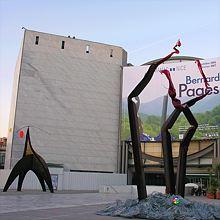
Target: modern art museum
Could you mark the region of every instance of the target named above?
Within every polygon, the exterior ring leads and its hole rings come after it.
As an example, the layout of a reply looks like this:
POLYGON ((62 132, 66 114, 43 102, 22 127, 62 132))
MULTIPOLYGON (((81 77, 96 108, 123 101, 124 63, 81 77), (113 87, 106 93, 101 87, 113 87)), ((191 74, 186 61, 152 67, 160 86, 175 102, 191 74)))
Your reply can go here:
MULTIPOLYGON (((4 170, 0 172, 4 178, 0 181, 0 188, 5 183, 10 171, 22 157, 25 143, 25 135, 21 135, 21 130, 25 134, 29 126, 31 142, 35 151, 44 158, 49 168, 56 189, 97 189, 102 185, 118 185, 135 184, 135 175, 130 134, 128 126, 127 96, 144 75, 149 67, 151 61, 141 66, 128 66, 127 61, 127 53, 122 47, 78 39, 70 36, 66 37, 29 30, 25 30, 23 39, 15 70, 9 124, 9 129, 4 170)), ((144 163, 144 168, 146 183, 150 185, 164 185, 162 155, 160 135, 160 127, 162 123, 158 117, 166 117, 172 111, 169 102, 165 103, 168 84, 159 72, 160 69, 169 69, 173 74, 175 84, 178 84, 177 95, 182 99, 203 94, 201 77, 192 74, 197 72, 194 62, 195 58, 185 57, 173 58, 160 66, 145 92, 141 97, 140 111, 144 125, 148 115, 154 115, 154 123, 159 127, 155 127, 151 134, 146 134, 147 127, 143 125, 141 135, 142 158, 144 163)), ((195 176, 203 173, 203 177, 209 175, 207 169, 220 158, 219 129, 218 124, 209 125, 206 121, 206 128, 215 129, 210 133, 200 134, 191 142, 188 153, 190 156, 187 162, 187 176, 195 176)), ((220 58, 206 60, 201 60, 204 70, 209 78, 212 89, 205 102, 201 101, 200 112, 194 109, 195 113, 211 112, 220 105, 219 91, 220 87, 220 58)), ((33 174, 29 173, 23 188, 30 189, 41 188, 33 174)), ((182 131, 186 129, 183 125, 173 137, 174 143, 174 157, 178 157, 179 141, 182 137, 182 131)), ((199 124, 200 130, 204 129, 204 120, 199 124)))

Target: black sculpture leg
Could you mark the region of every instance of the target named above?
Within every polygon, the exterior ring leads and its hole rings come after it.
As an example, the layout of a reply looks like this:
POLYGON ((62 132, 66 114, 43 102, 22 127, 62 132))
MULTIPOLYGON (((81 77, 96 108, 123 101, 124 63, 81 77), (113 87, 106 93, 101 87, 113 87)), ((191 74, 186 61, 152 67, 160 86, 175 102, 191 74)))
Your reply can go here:
POLYGON ((139 137, 140 137, 139 131, 139 127, 137 117, 137 111, 135 103, 131 100, 128 100, 128 106, 129 114, 130 126, 132 142, 134 158, 134 162, 135 168, 136 178, 138 195, 138 199, 141 200, 146 198, 147 196, 145 181, 145 179, 143 167, 143 163, 141 155, 141 146, 139 137))
POLYGON ((198 124, 192 113, 188 107, 184 107, 183 112, 184 114, 191 126, 187 131, 183 139, 180 144, 179 153, 179 157, 177 170, 176 189, 177 194, 182 196, 183 197, 184 197, 185 191, 185 181, 186 169, 187 155, 188 147, 193 136, 198 126, 198 124))
POLYGON ((39 176, 38 178, 39 180, 43 191, 46 192, 46 188, 45 183, 43 178, 39 176))
POLYGON ((16 178, 17 176, 21 174, 21 170, 24 170, 22 171, 26 172, 25 169, 26 171, 26 166, 28 167, 31 162, 31 158, 23 158, 19 160, 14 167, 11 172, 8 178, 4 188, 3 191, 4 192, 6 192, 10 186, 16 178))
POLYGON ((19 175, 18 182, 17 191, 21 191, 22 186, 23 182, 24 179, 27 172, 22 171, 19 175))
POLYGON ((46 178, 45 180, 51 193, 55 192, 54 191, 51 178, 46 178))
POLYGON ((137 107, 134 101, 132 100, 135 98, 140 94, 150 81, 155 71, 159 64, 159 62, 156 64, 152 64, 149 68, 147 72, 144 77, 129 95, 128 98, 128 111, 129 115, 130 127, 132 143, 134 159, 135 170, 137 183, 138 199, 141 200, 146 198, 147 196, 143 166, 143 162, 142 159, 141 154, 140 134, 138 120, 137 111, 138 113, 137 107))
POLYGON ((8 178, 4 188, 3 191, 4 192, 6 192, 10 186, 19 174, 20 172, 20 167, 18 166, 19 167, 14 167, 13 171, 12 169, 13 172, 11 172, 8 178))
POLYGON ((164 162, 165 175, 166 189, 166 193, 171 194, 175 194, 175 185, 174 168, 173 164, 172 147, 171 136, 169 130, 169 128, 170 130, 177 119, 181 112, 181 110, 176 108, 165 122, 162 127, 161 131, 162 139, 163 156, 164 162))
POLYGON ((34 172, 38 179, 41 185, 43 191, 45 192, 46 190, 45 181, 44 183, 44 178, 42 176, 37 170, 33 169, 32 171, 34 172))
POLYGON ((37 159, 35 159, 33 165, 33 169, 36 174, 36 175, 40 177, 39 179, 39 180, 40 182, 43 180, 40 180, 41 179, 43 179, 46 183, 47 184, 50 191, 52 193, 54 192, 50 174, 46 164, 42 157, 41 158, 38 154, 37 157, 37 159))
POLYGON ((53 193, 54 192, 52 183, 51 176, 49 172, 48 168, 44 167, 44 170, 43 177, 51 193, 53 193))

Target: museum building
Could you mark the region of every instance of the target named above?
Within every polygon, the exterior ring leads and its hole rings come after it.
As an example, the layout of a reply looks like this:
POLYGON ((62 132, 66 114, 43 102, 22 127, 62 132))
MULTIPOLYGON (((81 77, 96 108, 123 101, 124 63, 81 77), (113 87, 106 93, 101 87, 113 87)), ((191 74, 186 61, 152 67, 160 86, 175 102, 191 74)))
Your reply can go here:
POLYGON ((99 172, 117 172, 117 163, 118 147, 120 143, 119 135, 120 113, 122 68, 127 62, 127 58, 126 51, 120 47, 60 36, 27 30, 25 30, 24 37, 16 68, 13 89, 13 97, 10 115, 8 143, 6 153, 6 157, 5 168, 12 168, 21 157, 23 152, 24 142, 18 135, 18 130, 26 126, 30 126, 30 131, 32 143, 36 150, 48 163, 63 166, 65 170, 99 172))

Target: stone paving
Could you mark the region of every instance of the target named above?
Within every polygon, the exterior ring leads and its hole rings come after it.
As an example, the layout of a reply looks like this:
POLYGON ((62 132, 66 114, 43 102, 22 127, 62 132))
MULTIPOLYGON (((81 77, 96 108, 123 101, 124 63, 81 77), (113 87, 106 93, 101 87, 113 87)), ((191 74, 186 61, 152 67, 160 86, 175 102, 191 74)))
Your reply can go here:
MULTIPOLYGON (((135 195, 129 194, 107 194, 94 192, 72 191, 64 191, 56 192, 52 194, 48 192, 32 191, 24 191, 22 192, 10 191, 4 193, 0 191, 0 220, 9 220, 13 219, 18 220, 36 220, 45 219, 66 220, 71 219, 84 220, 102 220, 100 219, 106 220, 111 219, 115 220, 124 219, 126 218, 114 217, 115 218, 109 217, 99 216, 95 214, 98 210, 103 209, 106 205, 106 204, 115 202, 118 199, 124 200, 129 199, 135 199, 135 195)), ((198 197, 191 196, 186 198, 195 201, 205 202, 209 204, 214 204, 220 206, 220 200, 211 200, 206 198, 202 196, 198 197)))
POLYGON ((90 206, 81 206, 65 208, 60 208, 44 209, 40 210, 22 211, 14 213, 13 212, 9 213, 0 214, 0 219, 3 220, 55 220, 126 220, 125 218, 117 217, 100 216, 95 214, 97 210, 101 210, 106 206, 104 205, 92 205, 90 206))
POLYGON ((128 194, 113 194, 91 193, 83 193, 71 192, 68 194, 67 192, 63 193, 36 192, 26 194, 25 192, 16 192, 8 195, 7 192, 0 192, 0 213, 16 212, 21 211, 34 210, 43 209, 58 208, 62 208, 80 206, 97 205, 111 203, 118 199, 127 200, 125 199, 133 198, 128 194))

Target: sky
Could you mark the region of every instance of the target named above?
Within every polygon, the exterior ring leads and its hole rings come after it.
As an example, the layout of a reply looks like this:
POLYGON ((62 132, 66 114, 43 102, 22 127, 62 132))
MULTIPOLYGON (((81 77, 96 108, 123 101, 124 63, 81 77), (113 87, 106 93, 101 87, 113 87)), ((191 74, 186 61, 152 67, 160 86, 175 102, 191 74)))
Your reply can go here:
POLYGON ((66 36, 75 36, 76 38, 111 44, 123 47, 128 53, 128 62, 135 65, 139 65, 151 60, 159 58, 165 55, 180 37, 182 44, 181 51, 181 55, 186 56, 195 56, 205 58, 211 58, 220 57, 220 0, 116 0, 9 0, 0 0, 0 137, 7 136, 14 70, 24 31, 23 32, 22 27, 33 30, 66 36))

